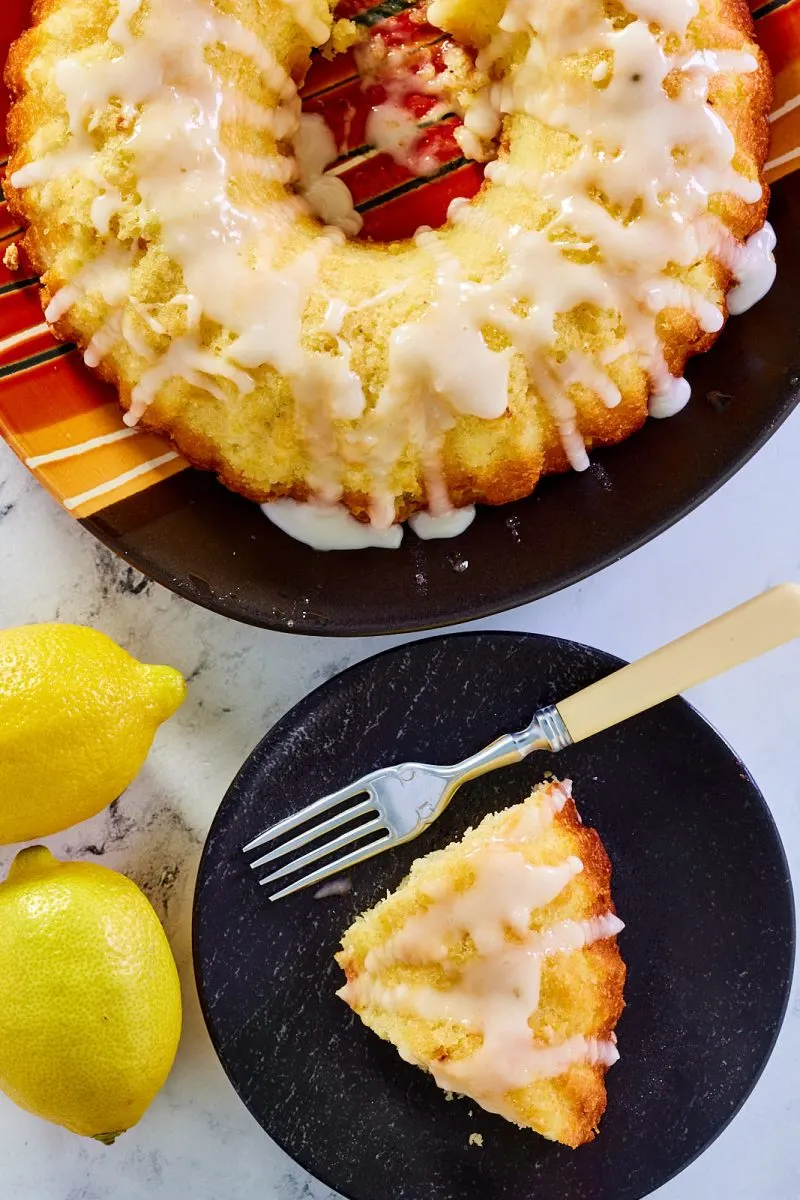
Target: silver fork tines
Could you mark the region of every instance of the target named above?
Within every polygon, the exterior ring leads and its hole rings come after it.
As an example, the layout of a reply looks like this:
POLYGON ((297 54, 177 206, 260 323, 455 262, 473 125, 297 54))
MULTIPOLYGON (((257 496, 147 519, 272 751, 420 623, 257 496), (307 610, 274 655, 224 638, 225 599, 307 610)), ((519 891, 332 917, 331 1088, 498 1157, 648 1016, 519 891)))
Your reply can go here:
POLYGON ((375 855, 392 844, 391 835, 387 832, 385 836, 358 849, 328 865, 322 867, 270 896, 271 901, 279 900, 307 887, 320 883, 332 875, 337 875, 375 855))
POLYGON ((264 886, 303 869, 377 832, 383 836, 356 846, 346 855, 321 865, 269 897, 274 901, 342 872, 389 847, 399 845, 418 835, 439 816, 460 784, 497 767, 519 761, 534 749, 559 750, 571 740, 555 708, 541 710, 523 732, 502 737, 475 755, 455 765, 439 766, 409 762, 369 773, 345 787, 323 797, 265 830, 244 847, 245 854, 300 829, 294 837, 273 847, 250 864, 254 870, 310 847, 306 853, 288 860, 258 881, 264 886), (326 836, 349 823, 358 822, 327 841, 326 836), (358 802, 329 815, 325 815, 350 800, 358 802))
POLYGON ((344 824, 375 811, 374 802, 371 798, 334 816, 286 842, 276 847, 257 859, 250 863, 252 870, 262 866, 306 845, 310 842, 329 833, 344 824))
POLYGON ((343 802, 362 792, 367 792, 369 776, 364 776, 362 780, 342 788, 321 798, 304 808, 268 828, 244 847, 242 852, 246 853, 277 838, 343 802))
MULTIPOLYGON (((380 817, 375 817, 373 820, 349 830, 321 846, 314 849, 297 859, 283 865, 261 880, 261 884, 272 882, 309 865, 330 854, 340 850, 362 837, 385 828, 380 817)), ((309 839, 313 837, 311 832, 309 839)))

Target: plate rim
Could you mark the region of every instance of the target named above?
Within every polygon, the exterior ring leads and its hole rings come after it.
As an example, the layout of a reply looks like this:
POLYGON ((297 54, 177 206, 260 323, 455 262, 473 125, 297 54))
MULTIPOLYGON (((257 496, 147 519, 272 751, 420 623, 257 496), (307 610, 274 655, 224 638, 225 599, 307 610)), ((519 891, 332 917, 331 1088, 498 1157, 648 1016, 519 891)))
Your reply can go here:
MULTIPOLYGON (((200 920, 199 896, 212 833, 220 813, 238 785, 247 767, 268 740, 281 736, 298 710, 312 707, 317 695, 365 665, 420 645, 482 636, 532 640, 545 644, 555 642, 573 648, 602 654, 622 667, 629 661, 612 653, 576 640, 538 632, 490 629, 486 630, 461 630, 400 643, 363 658, 332 675, 298 700, 267 730, 243 761, 221 799, 205 838, 198 865, 191 910, 191 945, 194 980, 204 1024, 216 1057, 230 1085, 261 1131, 312 1178, 348 1200, 355 1200, 335 1182, 313 1169, 265 1128, 245 1100, 236 1081, 229 1072, 222 1055, 223 1044, 216 1035, 204 990, 198 945, 200 920)), ((779 1012, 765 1053, 737 1105, 706 1142, 656 1186, 658 1190, 684 1172, 714 1144, 739 1114, 757 1086, 773 1054, 785 1022, 792 991, 798 951, 798 914, 794 884, 787 855, 775 817, 757 781, 727 739, 697 707, 680 695, 672 699, 690 711, 723 746, 756 797, 775 847, 784 878, 781 891, 786 901, 789 932, 789 958, 779 1012)), ((652 1190, 638 1194, 635 1200, 647 1200, 652 1190)))

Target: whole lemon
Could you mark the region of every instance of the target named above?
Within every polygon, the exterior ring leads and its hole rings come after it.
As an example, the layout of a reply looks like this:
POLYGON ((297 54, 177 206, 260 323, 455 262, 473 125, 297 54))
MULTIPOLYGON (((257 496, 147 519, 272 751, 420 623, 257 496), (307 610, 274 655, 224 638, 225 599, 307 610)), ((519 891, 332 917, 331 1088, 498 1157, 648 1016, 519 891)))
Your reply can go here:
POLYGON ((181 1001, 178 975, 166 935, 149 901, 131 880, 108 868, 85 862, 58 862, 46 848, 36 845, 20 852, 0 890, 0 1089, 18 1105, 73 1132, 108 1142, 137 1122, 167 1078, 175 1056, 181 1030, 181 1001))
POLYGON ((134 778, 145 759, 158 726, 176 710, 185 696, 185 681, 173 668, 141 664, 104 634, 86 627, 46 623, 0 631, 0 844, 32 840, 55 833, 92 816, 117 798, 134 778))

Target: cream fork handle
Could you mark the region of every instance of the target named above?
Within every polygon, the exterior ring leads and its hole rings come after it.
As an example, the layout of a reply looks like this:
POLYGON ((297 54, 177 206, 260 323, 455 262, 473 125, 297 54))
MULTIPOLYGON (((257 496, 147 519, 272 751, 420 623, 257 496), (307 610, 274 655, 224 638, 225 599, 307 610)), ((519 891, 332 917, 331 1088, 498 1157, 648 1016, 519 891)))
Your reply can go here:
POLYGON ((557 708, 574 742, 579 742, 719 674, 800 636, 800 585, 784 582, 558 703, 557 708))

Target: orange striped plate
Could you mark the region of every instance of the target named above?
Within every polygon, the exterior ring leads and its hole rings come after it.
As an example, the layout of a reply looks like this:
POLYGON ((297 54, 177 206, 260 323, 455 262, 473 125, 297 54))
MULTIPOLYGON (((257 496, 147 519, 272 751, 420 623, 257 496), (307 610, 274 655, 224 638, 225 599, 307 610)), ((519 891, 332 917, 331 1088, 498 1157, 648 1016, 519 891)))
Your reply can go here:
MULTIPOLYGON (((123 426, 114 392, 85 369, 76 348, 56 342, 44 324, 35 277, 25 278, 25 270, 12 273, 0 262, 0 432, 49 492, 77 518, 90 516, 185 469, 188 465, 167 439, 123 426)), ((472 196, 481 184, 481 167, 464 159, 452 135, 455 119, 446 117, 424 132, 441 165, 435 175, 417 179, 385 156, 361 144, 369 101, 361 88, 351 57, 343 54, 331 62, 316 57, 303 94, 306 110, 322 112, 338 136, 343 152, 335 170, 346 180, 364 220, 365 234, 378 239, 407 236, 422 223, 438 225, 454 196, 472 196)), ((800 0, 773 0, 766 4, 751 2, 759 38, 769 56, 777 80, 772 145, 766 174, 772 182, 800 166, 800 0)), ((370 27, 385 20, 400 22, 409 0, 386 0, 374 7, 369 0, 344 0, 348 12, 370 27)), ((4 0, 0 23, 0 61, 5 61, 8 47, 29 21, 30 0, 4 0)), ((0 207, 0 257, 18 234, 4 206, 0 207)), ((0 86, 0 161, 5 155, 4 129, 8 97, 0 86)), ((435 31, 425 27, 414 32, 418 41, 435 41, 435 31)))

